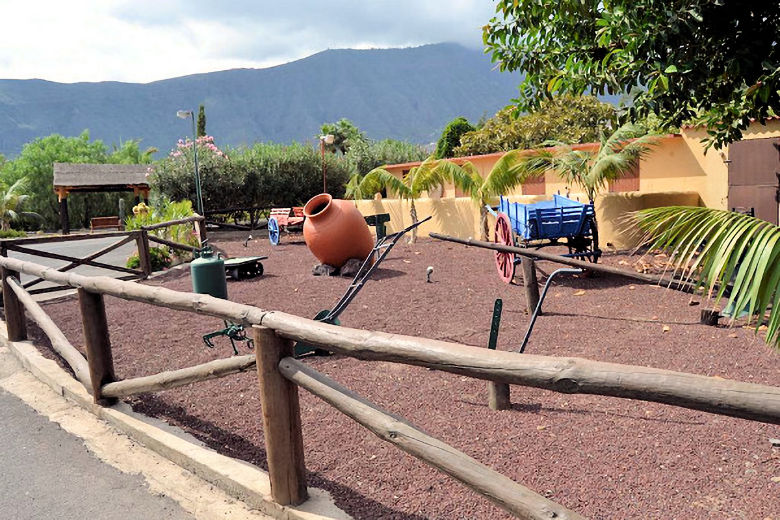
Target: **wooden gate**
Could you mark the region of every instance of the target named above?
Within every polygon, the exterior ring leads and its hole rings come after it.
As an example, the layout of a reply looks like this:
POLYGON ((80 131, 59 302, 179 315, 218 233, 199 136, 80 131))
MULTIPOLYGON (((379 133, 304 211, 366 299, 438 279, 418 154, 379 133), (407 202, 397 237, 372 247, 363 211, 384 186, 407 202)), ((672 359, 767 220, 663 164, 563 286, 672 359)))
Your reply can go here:
POLYGON ((729 186, 728 197, 728 207, 733 210, 752 214, 759 218, 778 225, 778 200, 780 196, 780 138, 765 138, 763 139, 743 140, 730 145, 729 150, 728 177, 729 186))

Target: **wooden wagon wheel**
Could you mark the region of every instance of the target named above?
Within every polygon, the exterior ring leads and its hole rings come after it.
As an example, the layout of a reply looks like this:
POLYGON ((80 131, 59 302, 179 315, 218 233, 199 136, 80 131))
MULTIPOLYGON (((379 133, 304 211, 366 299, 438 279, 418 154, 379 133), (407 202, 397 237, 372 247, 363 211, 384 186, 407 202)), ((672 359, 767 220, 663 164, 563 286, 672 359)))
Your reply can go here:
MULTIPOLYGON (((498 272, 501 279, 506 283, 511 283, 514 277, 515 271, 515 255, 510 253, 495 251, 495 259, 498 272)), ((507 216, 499 212, 494 229, 494 242, 500 244, 510 246, 514 246, 513 236, 510 222, 507 216)))
POLYGON ((280 227, 278 221, 275 217, 270 217, 268 220, 268 234, 271 245, 275 246, 279 244, 280 238, 280 227))

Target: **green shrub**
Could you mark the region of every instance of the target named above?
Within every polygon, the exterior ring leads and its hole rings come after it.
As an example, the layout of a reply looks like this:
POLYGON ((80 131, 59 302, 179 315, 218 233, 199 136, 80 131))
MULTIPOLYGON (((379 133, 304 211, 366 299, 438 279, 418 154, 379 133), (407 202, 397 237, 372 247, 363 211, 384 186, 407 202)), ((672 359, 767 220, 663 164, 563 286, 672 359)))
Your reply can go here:
MULTIPOLYGON (((150 247, 150 258, 152 271, 160 271, 169 268, 172 263, 172 258, 166 247, 150 247)), ((127 259, 126 267, 132 269, 136 269, 140 267, 140 259, 138 253, 136 252, 127 259)))
MULTIPOLYGON (((164 198, 153 200, 151 211, 129 215, 125 221, 125 229, 129 231, 139 229, 145 226, 189 217, 194 215, 191 202, 187 200, 172 202, 164 198)), ((192 224, 188 223, 170 226, 149 231, 151 234, 171 241, 196 247, 200 245, 192 224)), ((178 249, 171 251, 167 247, 163 247, 169 255, 183 261, 188 261, 192 257, 189 252, 178 249)))
POLYGON ((8 230, 0 230, 0 239, 25 237, 28 235, 24 231, 18 230, 10 229, 8 230))

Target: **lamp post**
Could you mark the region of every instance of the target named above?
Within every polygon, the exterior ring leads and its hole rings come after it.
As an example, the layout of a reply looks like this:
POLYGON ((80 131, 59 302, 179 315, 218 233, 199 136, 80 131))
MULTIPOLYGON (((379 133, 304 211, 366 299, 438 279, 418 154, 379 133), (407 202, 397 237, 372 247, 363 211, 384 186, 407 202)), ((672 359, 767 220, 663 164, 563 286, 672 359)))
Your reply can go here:
POLYGON ((195 179, 196 200, 197 212, 200 216, 204 216, 203 204, 202 197, 201 184, 198 166, 197 149, 197 139, 196 126, 194 116, 194 112, 191 110, 178 110, 176 114, 178 118, 185 119, 190 118, 192 122, 193 136, 194 171, 195 179))
POLYGON ((331 133, 326 135, 321 135, 319 139, 320 139, 320 146, 322 166, 323 178, 323 193, 327 193, 326 180, 326 173, 325 150, 325 144, 330 145, 334 143, 335 138, 331 133))

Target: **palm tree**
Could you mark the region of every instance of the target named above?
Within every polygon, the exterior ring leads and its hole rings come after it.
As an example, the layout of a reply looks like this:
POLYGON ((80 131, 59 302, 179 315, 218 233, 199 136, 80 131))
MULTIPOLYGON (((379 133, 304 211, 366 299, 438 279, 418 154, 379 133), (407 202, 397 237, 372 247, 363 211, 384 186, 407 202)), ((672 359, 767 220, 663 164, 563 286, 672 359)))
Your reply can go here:
POLYGON ((0 229, 7 232, 11 227, 11 223, 24 216, 42 218, 39 214, 32 212, 26 212, 20 211, 20 208, 29 197, 25 192, 29 187, 27 177, 22 177, 15 182, 10 186, 0 182, 0 229))
POLYGON ((468 194, 480 210, 480 226, 483 240, 489 240, 488 212, 486 207, 500 195, 507 193, 530 178, 540 175, 544 172, 544 166, 525 158, 530 152, 523 150, 513 150, 503 155, 495 164, 487 176, 483 178, 471 162, 466 162, 461 166, 449 161, 442 161, 437 167, 440 176, 451 181, 463 191, 468 194))
POLYGON ((520 161, 526 161, 530 163, 526 170, 540 172, 553 171, 571 185, 581 187, 592 204, 599 192, 607 187, 609 182, 617 180, 635 168, 644 157, 649 153, 656 142, 656 136, 648 135, 642 125, 627 124, 622 126, 609 136, 602 135, 598 151, 576 150, 570 145, 554 141, 544 142, 545 148, 535 150, 531 153, 520 157, 520 161))
POLYGON ((677 206, 646 209, 635 214, 641 229, 647 233, 647 242, 651 247, 668 251, 677 270, 688 280, 695 280, 697 286, 707 290, 707 295, 717 303, 731 286, 726 305, 734 309, 747 309, 750 321, 757 315, 756 330, 762 324, 765 313, 771 308, 767 324, 766 340, 777 348, 780 344, 780 228, 768 222, 746 215, 710 208, 677 206))
MULTIPOLYGON (((447 170, 440 168, 445 161, 440 161, 431 156, 422 162, 419 166, 411 168, 407 175, 401 180, 382 167, 375 168, 364 175, 354 174, 347 183, 345 197, 354 199, 369 198, 375 193, 385 188, 398 194, 399 198, 409 200, 410 204, 410 214, 413 225, 419 221, 417 214, 415 202, 422 194, 441 186, 449 179, 446 175, 447 170)), ((416 243, 417 229, 413 228, 410 235, 409 243, 416 243)))
MULTIPOLYGON (((554 141, 548 141, 542 144, 546 147, 534 150, 509 152, 503 158, 505 164, 496 163, 493 169, 499 168, 498 174, 507 184, 516 176, 519 184, 551 170, 571 185, 580 187, 593 205, 597 195, 608 186, 609 182, 617 180, 637 167, 642 158, 648 154, 658 139, 652 135, 647 135, 643 125, 625 124, 608 136, 602 135, 598 151, 574 149, 571 145, 554 141)), ((594 214, 593 223, 593 245, 596 251, 599 247, 597 222, 594 214)), ((492 171, 488 178, 493 175, 492 171)))

